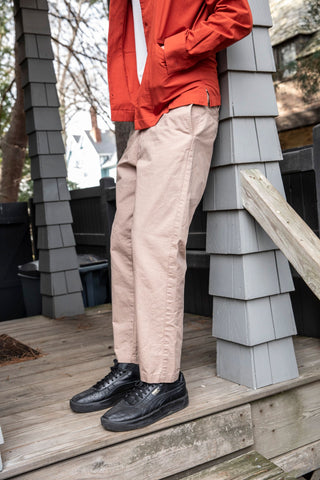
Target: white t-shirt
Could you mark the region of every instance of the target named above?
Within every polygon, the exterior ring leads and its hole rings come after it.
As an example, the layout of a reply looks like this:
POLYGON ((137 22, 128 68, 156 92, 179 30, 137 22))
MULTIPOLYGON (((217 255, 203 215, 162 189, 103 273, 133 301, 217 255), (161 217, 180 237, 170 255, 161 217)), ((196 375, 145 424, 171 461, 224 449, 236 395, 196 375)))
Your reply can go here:
POLYGON ((137 68, 138 77, 140 84, 141 82, 147 57, 147 49, 145 36, 141 9, 140 0, 132 0, 132 5, 134 21, 135 43, 136 54, 137 68))

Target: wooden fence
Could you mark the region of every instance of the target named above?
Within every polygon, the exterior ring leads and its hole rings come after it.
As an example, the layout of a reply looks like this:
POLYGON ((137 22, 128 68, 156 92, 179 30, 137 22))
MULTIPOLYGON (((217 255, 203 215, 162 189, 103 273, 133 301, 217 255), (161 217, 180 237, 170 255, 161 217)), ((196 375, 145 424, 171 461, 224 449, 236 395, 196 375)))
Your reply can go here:
MULTIPOLYGON (((288 202, 300 216, 309 226, 315 234, 319 236, 320 226, 320 124, 313 128, 313 145, 295 149, 288 150, 283 152, 283 160, 280 165, 285 192, 288 202)), ((320 337, 320 303, 317 298, 307 286, 298 273, 292 268, 295 291, 291 293, 291 297, 298 333, 307 336, 320 337)))

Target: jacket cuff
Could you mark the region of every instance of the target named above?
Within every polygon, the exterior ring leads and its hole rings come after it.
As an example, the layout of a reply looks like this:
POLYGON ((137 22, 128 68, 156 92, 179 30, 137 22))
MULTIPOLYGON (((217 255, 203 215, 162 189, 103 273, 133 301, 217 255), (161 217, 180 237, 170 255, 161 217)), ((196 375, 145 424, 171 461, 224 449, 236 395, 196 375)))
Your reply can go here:
POLYGON ((186 39, 187 31, 183 31, 169 37, 164 40, 164 50, 165 60, 167 68, 168 74, 172 74, 179 71, 188 69, 197 63, 198 59, 199 58, 190 56, 190 55, 186 49, 186 39))

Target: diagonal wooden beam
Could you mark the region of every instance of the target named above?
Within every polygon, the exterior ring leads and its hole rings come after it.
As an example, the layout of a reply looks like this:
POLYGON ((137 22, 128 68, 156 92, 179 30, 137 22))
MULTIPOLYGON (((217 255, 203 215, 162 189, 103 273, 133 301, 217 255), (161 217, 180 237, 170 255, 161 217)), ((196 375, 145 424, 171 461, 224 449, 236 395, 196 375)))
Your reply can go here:
POLYGON ((240 171, 241 181, 241 192, 243 204, 245 208, 256 220, 268 234, 294 267, 317 297, 320 299, 320 240, 309 227, 266 178, 258 169, 249 169, 240 171))

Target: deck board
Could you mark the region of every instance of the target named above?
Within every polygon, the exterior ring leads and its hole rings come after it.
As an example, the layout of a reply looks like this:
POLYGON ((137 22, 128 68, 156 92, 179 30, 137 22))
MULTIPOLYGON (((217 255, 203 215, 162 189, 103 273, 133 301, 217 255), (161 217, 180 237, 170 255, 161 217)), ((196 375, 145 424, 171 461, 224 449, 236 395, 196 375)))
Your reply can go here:
POLYGON ((186 377, 190 398, 189 407, 146 428, 137 431, 114 434, 103 430, 99 423, 102 412, 83 415, 71 413, 68 404, 70 396, 91 385, 105 374, 114 356, 111 327, 111 310, 108 306, 90 309, 84 315, 71 319, 54 320, 39 316, 27 319, 2 322, 1 331, 43 352, 43 356, 35 360, 0 367, 1 392, 0 397, 1 426, 4 434, 5 443, 1 450, 5 469, 0 475, 0 479, 10 478, 58 462, 68 461, 72 458, 148 435, 233 408, 320 380, 320 343, 318 339, 298 337, 295 344, 300 376, 293 380, 255 390, 216 377, 215 358, 215 341, 211 336, 211 319, 194 315, 185 315, 185 330, 182 359, 182 368, 186 377))

